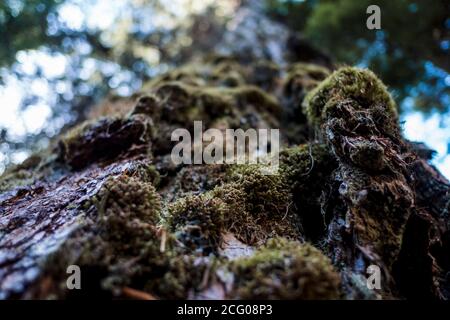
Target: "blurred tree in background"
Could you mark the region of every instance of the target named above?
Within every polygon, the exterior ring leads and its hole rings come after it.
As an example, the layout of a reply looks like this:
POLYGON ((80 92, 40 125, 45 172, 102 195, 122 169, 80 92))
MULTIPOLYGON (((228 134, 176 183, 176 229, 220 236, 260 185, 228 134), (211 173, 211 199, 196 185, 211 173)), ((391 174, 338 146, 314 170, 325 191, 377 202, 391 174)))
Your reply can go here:
POLYGON ((425 111, 435 109, 446 111, 450 104, 450 86, 448 75, 450 71, 450 0, 357 0, 312 0, 308 1, 288 0, 267 0, 267 11, 278 20, 287 23, 291 28, 301 31, 306 38, 317 46, 326 51, 338 61, 352 65, 357 64, 370 68, 380 75, 384 82, 390 85, 395 90, 399 100, 409 96, 414 98, 414 106, 425 111), (381 30, 370 30, 366 28, 367 6, 377 4, 381 9, 381 30))
POLYGON ((36 48, 50 40, 47 34, 47 17, 50 13, 54 12, 55 8, 61 1, 55 0, 32 0, 28 1, 8 0, 2 0, 0 4, 0 66, 2 66, 13 63, 15 60, 16 53, 20 50, 36 48))

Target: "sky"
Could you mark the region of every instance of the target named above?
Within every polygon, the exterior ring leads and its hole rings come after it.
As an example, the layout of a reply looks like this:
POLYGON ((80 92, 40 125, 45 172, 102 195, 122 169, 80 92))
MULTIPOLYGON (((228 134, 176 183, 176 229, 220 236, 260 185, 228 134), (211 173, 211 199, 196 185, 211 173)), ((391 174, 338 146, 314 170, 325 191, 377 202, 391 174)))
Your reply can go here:
POLYGON ((423 113, 415 111, 407 111, 401 118, 403 125, 403 134, 408 140, 423 142, 429 147, 437 152, 432 162, 449 180, 450 178, 450 114, 448 113, 442 115, 436 112, 429 115, 424 115, 423 113))
MULTIPOLYGON (((49 87, 48 80, 57 78, 65 73, 69 65, 69 57, 40 48, 33 50, 21 51, 16 54, 18 66, 23 73, 33 75, 36 69, 40 67, 43 73, 42 77, 24 81, 19 80, 16 76, 3 67, 0 71, 5 83, 0 86, 0 129, 7 129, 10 135, 18 141, 23 140, 26 135, 38 133, 44 129, 48 136, 54 135, 66 123, 71 121, 71 115, 63 113, 60 117, 49 121, 52 115, 52 106, 55 98, 49 87), (38 95, 39 99, 24 110, 20 108, 22 100, 28 91, 38 95)), ((404 137, 410 140, 423 142, 437 152, 432 162, 446 177, 450 179, 450 113, 442 114, 436 112, 426 115, 409 107, 406 99, 401 118, 404 137)), ((72 0, 64 3, 59 9, 58 18, 72 29, 77 30, 86 26, 93 30, 106 30, 113 25, 118 15, 127 14, 126 1, 94 0, 86 1, 72 0)), ((169 9, 174 13, 181 16, 185 14, 188 0, 175 0, 168 2, 169 9)), ((88 78, 98 66, 95 61, 87 60, 81 71, 81 78, 88 78)), ((11 154, 11 162, 20 163, 29 156, 29 152, 21 150, 11 154)), ((0 141, 0 174, 5 168, 5 162, 8 146, 0 141)), ((201 0, 190 3, 190 10, 199 11, 212 1, 201 0)), ((55 89, 70 95, 69 83, 60 81, 55 89)), ((107 66, 103 65, 103 68, 111 68, 111 72, 117 73, 119 78, 128 76, 119 72, 118 67, 113 65, 107 66)), ((118 93, 124 95, 128 95, 132 93, 129 87, 123 87, 118 93)), ((450 75, 445 78, 446 84, 450 86, 450 75)))

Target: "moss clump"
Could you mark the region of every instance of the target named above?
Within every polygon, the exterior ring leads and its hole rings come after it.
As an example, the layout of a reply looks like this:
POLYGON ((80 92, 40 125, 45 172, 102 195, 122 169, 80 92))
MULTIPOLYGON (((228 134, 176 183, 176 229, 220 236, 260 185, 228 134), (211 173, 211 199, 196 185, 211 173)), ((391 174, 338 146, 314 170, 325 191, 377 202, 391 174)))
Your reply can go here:
POLYGON ((192 96, 196 106, 199 108, 207 115, 211 118, 214 118, 228 114, 232 113, 233 103, 233 97, 227 94, 228 89, 212 87, 206 87, 200 90, 192 90, 192 96))
POLYGON ((161 112, 161 120, 171 123, 184 124, 191 127, 194 120, 200 120, 207 121, 219 115, 230 113, 232 106, 232 97, 226 94, 225 89, 212 87, 197 87, 181 82, 165 82, 156 88, 155 94, 161 101, 163 112, 161 112))
POLYGON ((321 210, 324 214, 328 228, 327 240, 329 249, 334 261, 348 265, 356 261, 361 264, 361 269, 381 258, 385 267, 389 270, 400 249, 403 232, 414 202, 414 194, 410 184, 411 173, 407 168, 412 159, 400 135, 396 107, 386 88, 376 76, 368 70, 346 67, 338 70, 326 79, 306 97, 304 105, 310 122, 320 129, 321 137, 326 141, 339 165, 332 175, 329 191, 324 190, 321 199, 321 210), (346 245, 338 241, 346 236, 351 233, 355 248, 364 248, 364 250, 347 251, 343 249, 346 245), (344 224, 340 221, 351 221, 344 224))
POLYGON ((235 275, 234 289, 231 294, 231 298, 244 299, 336 299, 340 297, 339 287, 340 283, 339 275, 334 270, 329 259, 318 250, 308 244, 304 244, 280 238, 272 239, 263 247, 257 250, 252 256, 236 260, 230 263, 230 269, 235 275))
POLYGON ((155 226, 160 222, 161 200, 155 189, 151 183, 144 182, 136 178, 125 175, 121 175, 107 180, 93 201, 98 211, 98 224, 101 229, 101 234, 103 239, 110 243, 114 243, 114 250, 122 255, 129 254, 138 254, 142 249, 152 247, 152 251, 159 251, 158 233, 155 226))
POLYGON ((328 75, 329 77, 330 72, 328 69, 320 65, 313 64, 309 63, 296 63, 291 65, 288 69, 288 74, 291 75, 295 75, 299 76, 308 77, 315 80, 320 81, 324 80, 328 75))
POLYGON ((278 79, 280 74, 280 69, 278 65, 270 61, 266 60, 258 60, 252 67, 251 78, 251 82, 265 90, 271 90, 275 88, 278 79))
POLYGON ((261 112, 271 113, 275 114, 280 112, 281 108, 276 99, 255 86, 249 85, 242 85, 234 88, 216 87, 210 87, 206 86, 200 87, 192 86, 182 82, 167 82, 156 88, 156 94, 163 104, 163 108, 169 112, 164 112, 163 119, 171 122, 191 124, 192 121, 202 119, 208 121, 226 115, 237 113, 241 110, 248 109, 250 106, 261 112))
POLYGON ((215 85, 229 87, 236 87, 245 84, 245 75, 246 73, 241 65, 236 62, 228 60, 230 61, 222 61, 216 64, 212 69, 211 75, 210 75, 209 79, 213 81, 215 85))
POLYGON ((206 254, 216 249, 220 237, 222 210, 219 199, 207 199, 207 195, 183 198, 169 207, 171 214, 167 222, 174 234, 160 225, 161 200, 152 185, 135 177, 122 175, 106 182, 94 200, 99 213, 98 222, 100 238, 94 237, 95 249, 91 246, 81 255, 80 264, 88 266, 95 265, 108 266, 108 276, 101 280, 103 289, 113 291, 117 296, 122 294, 121 289, 125 286, 146 292, 161 298, 178 299, 184 298, 199 289, 204 280, 204 273, 212 267, 214 260, 210 258, 206 260, 190 253, 206 254), (190 249, 187 255, 185 248, 179 246, 180 242, 190 249))
POLYGON ((224 229, 224 214, 226 207, 225 203, 220 199, 211 197, 209 193, 197 196, 189 196, 180 199, 168 207, 169 216, 167 220, 171 231, 175 232, 176 237, 188 248, 194 252, 206 255, 217 251, 221 240, 221 235, 224 229))
POLYGON ((229 230, 233 231, 240 240, 252 245, 258 245, 263 244, 268 238, 279 236, 296 239, 300 237, 297 218, 290 206, 291 202, 291 197, 285 181, 281 175, 265 175, 261 165, 241 165, 230 169, 227 180, 229 184, 217 188, 212 191, 213 194, 223 200, 230 208, 226 216, 227 226, 229 230))
POLYGON ((279 127, 278 123, 282 108, 277 98, 258 87, 250 84, 249 75, 251 67, 242 67, 232 59, 210 59, 203 63, 196 63, 155 78, 142 90, 144 94, 138 102, 132 114, 141 114, 150 115, 156 128, 155 133, 152 137, 153 155, 162 155, 170 152, 172 144, 169 143, 172 131, 181 126, 189 130, 193 130, 193 122, 200 119, 206 128, 216 128, 219 124, 221 129, 241 127, 242 129, 260 127, 279 127))
POLYGON ((206 85, 206 79, 210 69, 209 70, 208 65, 197 63, 191 63, 179 68, 170 71, 156 77, 144 85, 142 90, 146 92, 160 86, 165 83, 170 82, 180 82, 184 83, 188 85, 197 86, 202 86, 206 85))
POLYGON ((242 66, 232 59, 225 59, 214 61, 207 59, 203 61, 188 64, 184 66, 168 72, 155 78, 145 85, 145 90, 157 87, 164 83, 176 81, 181 82, 187 85, 197 87, 207 86, 222 87, 235 87, 246 83, 246 70, 242 66))
POLYGON ((328 69, 324 67, 318 65, 302 63, 297 63, 290 66, 287 71, 287 75, 284 82, 284 88, 285 92, 289 95, 295 92, 304 91, 302 90, 308 91, 315 87, 319 82, 323 80, 331 74, 328 69))
POLYGON ((46 264, 44 268, 54 282, 63 284, 54 290, 60 295, 73 294, 65 288, 65 269, 68 265, 75 264, 80 266, 84 278, 82 296, 120 295, 122 288, 126 286, 142 289, 145 281, 160 278, 163 271, 167 269, 174 246, 174 239, 157 225, 160 218, 161 203, 160 198, 152 185, 137 178, 123 174, 106 181, 92 201, 93 205, 86 213, 81 227, 73 232, 62 248, 57 251, 46 264), (59 278, 62 274, 63 280, 59 278))
POLYGON ((143 114, 151 116, 156 118, 159 117, 160 109, 160 101, 156 95, 149 93, 151 94, 146 94, 139 97, 131 113, 132 114, 143 114))
POLYGON ((304 101, 304 108, 310 122, 315 125, 319 126, 324 120, 330 108, 336 105, 336 102, 346 99, 351 99, 355 101, 360 105, 362 109, 368 109, 376 105, 381 105, 386 113, 392 118, 397 119, 397 113, 396 106, 386 87, 377 77, 374 73, 369 70, 350 67, 344 67, 334 72, 307 95, 304 101))
POLYGON ((166 191, 163 195, 167 201, 173 202, 179 198, 187 195, 203 193, 211 190, 221 184, 226 173, 226 165, 219 165, 188 166, 184 167, 177 173, 175 178, 170 178, 168 187, 166 185, 166 191))
POLYGON ((207 275, 213 275, 218 261, 212 257, 200 257, 192 255, 181 254, 181 255, 172 256, 169 260, 167 268, 160 277, 151 281, 148 281, 144 289, 146 291, 158 293, 158 296, 167 299, 191 299, 198 292, 205 288, 204 287, 209 281, 207 275))
POLYGON ((160 220, 161 204, 161 200, 152 184, 143 181, 137 178, 125 175, 121 175, 106 181, 94 200, 99 215, 98 222, 101 232, 102 238, 110 244, 107 245, 113 247, 117 255, 137 255, 145 253, 150 256, 154 255, 153 259, 158 259, 160 248, 160 235, 156 227, 160 220))
POLYGON ((286 96, 290 99, 294 109, 296 111, 301 108, 301 104, 307 93, 317 86, 320 82, 326 78, 330 73, 325 67, 312 64, 298 63, 289 67, 283 85, 283 90, 286 96))
MULTIPOLYGON (((185 253, 176 240, 177 234, 172 234, 159 225, 161 205, 159 196, 155 191, 152 185, 136 178, 123 175, 107 181, 99 193, 96 201, 99 213, 100 238, 94 237, 94 247, 88 245, 78 261, 81 265, 88 266, 97 265, 108 269, 107 276, 101 279, 101 286, 104 290, 111 291, 115 294, 122 297, 124 293, 123 288, 128 287, 148 293, 160 298, 177 299, 185 299, 192 293, 199 289, 204 280, 204 273, 212 267, 214 260, 210 259, 204 259, 185 253)), ((179 202, 176 206, 180 211, 180 215, 173 214, 171 224, 176 226, 177 232, 183 229, 189 234, 189 226, 194 228, 198 226, 203 227, 214 225, 212 214, 195 215, 191 209, 190 205, 194 205, 195 199, 184 199, 183 204, 179 202), (210 221, 194 225, 196 218, 201 219, 205 217, 211 217, 210 221)), ((206 202, 204 207, 198 209, 209 210, 206 204, 212 204, 206 202)))
POLYGON ((213 247, 220 237, 220 200, 216 199, 206 200, 193 197, 187 197, 175 203, 169 210, 171 214, 168 224, 173 227, 174 234, 157 225, 160 221, 161 200, 152 185, 132 177, 122 176, 117 179, 108 181, 105 186, 99 194, 104 206, 100 224, 107 235, 103 238, 108 240, 107 248, 113 248, 114 252, 110 255, 119 257, 114 263, 109 277, 103 280, 105 288, 112 290, 120 290, 123 286, 127 286, 150 293, 158 297, 172 299, 186 299, 190 293, 195 292, 200 286, 204 280, 204 272, 214 262, 188 254, 178 245, 176 239, 192 249, 197 242, 197 248, 202 247, 204 254, 213 247))
MULTIPOLYGON (((258 220, 258 215, 253 215, 246 209, 246 193, 235 184, 226 184, 216 188, 210 192, 215 197, 222 200, 226 205, 224 212, 224 232, 228 231, 233 233, 237 238, 247 244, 255 245, 262 244, 272 234, 272 229, 267 229, 267 224, 271 222, 262 219, 258 220)), ((272 224, 274 230, 276 225, 272 224)))
POLYGON ((161 176, 158 170, 156 168, 154 164, 150 164, 150 160, 146 159, 141 161, 137 161, 127 172, 127 174, 136 178, 148 184, 148 183, 152 184, 157 189, 161 181, 161 176))
POLYGON ((97 207, 100 214, 104 219, 121 219, 130 221, 133 219, 138 219, 141 221, 155 225, 159 222, 160 218, 161 204, 161 200, 154 187, 151 183, 144 182, 136 178, 125 175, 122 175, 117 177, 107 180, 97 195, 97 207))
POLYGON ((217 251, 221 244, 222 236, 225 232, 232 232, 239 240, 251 245, 262 245, 270 238, 277 236, 283 236, 288 238, 297 239, 301 237, 299 233, 297 217, 289 206, 291 200, 289 191, 282 177, 278 175, 265 175, 259 165, 243 165, 229 170, 226 179, 226 183, 200 195, 183 197, 169 206, 167 221, 179 240, 185 244, 192 251, 207 254, 217 251))
POLYGON ((264 174, 263 166, 259 165, 239 165, 230 169, 228 181, 234 184, 236 188, 243 191, 246 195, 245 199, 247 203, 246 209, 250 212, 257 214, 273 212, 281 212, 284 214, 290 198, 284 182, 281 175, 270 175, 264 174))
POLYGON ((316 143, 311 144, 306 144, 284 149, 280 153, 280 172, 285 178, 292 191, 302 189, 305 193, 319 183, 319 189, 321 189, 319 180, 323 182, 337 166, 336 162, 328 147, 324 144, 316 143))
POLYGON ((281 108, 277 100, 274 96, 268 94, 255 86, 248 85, 230 89, 227 92, 235 98, 238 106, 244 106, 247 104, 254 106, 258 111, 263 112, 267 112, 277 114, 281 112, 281 108))
POLYGON ((135 115, 125 118, 103 118, 97 121, 86 122, 73 129, 63 136, 59 142, 61 156, 73 169, 81 169, 89 164, 101 159, 108 159, 118 155, 124 151, 128 150, 133 144, 144 144, 148 141, 151 134, 151 128, 147 118, 141 115, 135 115))

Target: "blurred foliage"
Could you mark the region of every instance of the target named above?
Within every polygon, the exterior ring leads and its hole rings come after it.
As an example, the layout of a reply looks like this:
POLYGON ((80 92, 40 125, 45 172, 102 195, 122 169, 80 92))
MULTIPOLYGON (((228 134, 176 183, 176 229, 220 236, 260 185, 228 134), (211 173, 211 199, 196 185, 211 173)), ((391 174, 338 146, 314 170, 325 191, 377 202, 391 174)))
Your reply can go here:
POLYGON ((384 82, 394 89, 400 100, 408 96, 414 98, 414 106, 427 112, 434 108, 444 112, 449 106, 450 87, 445 79, 450 71, 450 1, 446 0, 328 0, 312 0, 308 1, 288 0, 267 0, 267 11, 277 19, 286 23, 292 28, 302 32, 307 39, 333 56, 337 61, 353 65, 357 64, 369 67, 381 76, 384 82), (381 9, 381 30, 370 30, 366 28, 367 6, 377 4, 381 9))
POLYGON ((47 17, 49 13, 54 11, 55 7, 61 2, 58 0, 30 0, 26 1, 12 0, 1 0, 0 5, 0 66, 14 62, 16 53, 20 50, 35 48, 48 41, 49 38, 46 32, 47 28, 47 17))

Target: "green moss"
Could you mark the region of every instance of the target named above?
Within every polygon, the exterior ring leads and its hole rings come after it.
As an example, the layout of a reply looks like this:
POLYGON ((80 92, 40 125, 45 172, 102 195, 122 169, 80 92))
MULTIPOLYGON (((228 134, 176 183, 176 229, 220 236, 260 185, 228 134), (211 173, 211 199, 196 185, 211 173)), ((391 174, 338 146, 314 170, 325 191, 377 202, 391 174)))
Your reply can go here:
POLYGON ((115 243, 115 251, 124 254, 138 254, 142 250, 148 250, 149 244, 152 252, 158 251, 157 246, 159 246, 159 238, 156 227, 160 220, 161 200, 155 189, 151 183, 144 182, 136 178, 125 175, 121 175, 106 181, 94 200, 99 216, 97 222, 102 231, 102 236, 106 241, 115 243))
POLYGON ((290 198, 285 185, 284 181, 280 175, 266 175, 263 170, 263 166, 259 165, 238 165, 231 168, 229 172, 228 181, 234 183, 236 188, 243 191, 246 194, 247 210, 256 214, 272 212, 280 212, 285 213, 285 210, 290 198))
POLYGON ((125 175, 120 176, 108 179, 102 187, 97 196, 97 208, 100 214, 106 219, 122 219, 131 221, 136 218, 143 222, 155 225, 159 222, 160 218, 161 204, 161 200, 154 187, 151 183, 144 182, 139 179, 125 175))
POLYGON ((193 297, 197 292, 201 291, 209 280, 205 275, 213 275, 217 264, 216 258, 210 257, 199 257, 191 255, 184 255, 173 256, 169 261, 168 267, 163 273, 162 277, 152 281, 148 281, 144 289, 151 292, 156 292, 158 296, 167 299, 188 299, 193 297))
POLYGON ((181 197, 191 194, 197 194, 209 191, 221 183, 226 172, 226 166, 217 164, 218 165, 206 165, 198 166, 196 165, 183 167, 176 175, 176 177, 169 180, 169 184, 166 188, 164 193, 165 199, 171 202, 181 197))
POLYGON ((314 88, 323 80, 328 76, 329 76, 330 72, 324 67, 312 64, 297 63, 290 66, 287 71, 287 74, 284 80, 283 87, 284 93, 289 97, 296 100, 297 104, 295 106, 300 106, 306 94, 314 88))
MULTIPOLYGON (((186 198, 174 204, 173 208, 169 209, 173 213, 169 224, 174 227, 176 233, 172 234, 159 224, 161 205, 160 199, 152 185, 133 177, 125 176, 121 176, 107 181, 98 196, 97 203, 100 219, 101 235, 104 242, 97 243, 97 247, 103 247, 103 254, 110 262, 108 277, 102 280, 103 289, 116 291, 120 295, 121 289, 125 286, 144 291, 161 298, 178 299, 187 298, 190 293, 198 289, 204 279, 204 272, 214 261, 209 259, 203 260, 187 253, 178 245, 180 240, 188 246, 187 238, 179 237, 184 232, 185 237, 198 227, 203 228, 211 238, 215 236, 213 232, 216 221, 212 207, 216 208, 215 204, 205 201, 203 207, 196 207, 202 204, 193 198, 186 198), (200 213, 193 212, 196 208, 204 211, 200 213), (211 219, 206 221, 206 217, 211 219)), ((87 265, 94 263, 91 255, 84 259, 87 265)))
POLYGON ((340 297, 339 287, 340 281, 339 275, 335 272, 328 258, 324 256, 321 252, 310 245, 287 240, 280 238, 269 240, 267 245, 257 250, 252 256, 236 260, 230 263, 230 269, 235 275, 234 291, 230 294, 233 298, 244 299, 336 299, 340 297))
POLYGON ((285 178, 292 191, 303 187, 304 191, 313 187, 312 182, 317 183, 324 180, 336 167, 337 165, 329 149, 325 144, 315 143, 311 143, 283 149, 280 153, 280 172, 285 178))
POLYGON ((161 179, 161 176, 159 172, 156 168, 155 165, 150 165, 147 163, 143 163, 142 165, 138 165, 134 170, 134 175, 138 176, 140 180, 151 183, 156 189, 160 183, 161 179))
POLYGON ((242 66, 232 59, 220 59, 215 61, 207 59, 207 61, 195 62, 173 70, 155 78, 145 85, 143 91, 148 91, 161 85, 168 82, 181 82, 187 85, 197 87, 199 88, 203 86, 226 87, 233 87, 245 84, 246 72, 242 66))
POLYGON ((217 117, 223 115, 230 114, 232 109, 233 103, 233 97, 228 94, 227 93, 229 89, 220 88, 216 87, 205 87, 200 90, 192 90, 192 96, 194 97, 196 105, 204 111, 204 113, 213 117, 217 117))
POLYGON ((274 96, 268 94, 255 86, 240 86, 242 87, 230 89, 230 93, 235 97, 238 106, 243 105, 249 104, 254 106, 258 111, 263 112, 267 112, 276 114, 281 112, 281 107, 277 100, 274 96))
POLYGON ((167 220, 171 230, 175 232, 178 239, 182 242, 192 251, 207 254, 217 251, 221 244, 222 236, 225 232, 232 232, 239 240, 251 245, 260 245, 266 242, 270 237, 281 236, 294 239, 300 239, 297 218, 289 206, 291 201, 290 194, 281 175, 265 175, 261 170, 261 165, 243 165, 232 168, 225 179, 227 183, 216 187, 212 190, 200 195, 193 195, 182 198, 169 206, 167 220))
POLYGON ((216 64, 212 69, 209 79, 213 81, 215 85, 229 87, 236 87, 245 84, 245 72, 242 66, 236 62, 228 60, 230 61, 222 61, 216 64))
MULTIPOLYGON (((246 209, 246 193, 235 184, 226 184, 222 186, 217 187, 210 192, 213 197, 220 199, 226 204, 224 212, 224 227, 223 232, 230 231, 240 240, 247 244, 255 245, 263 243, 270 236, 272 229, 266 230, 268 222, 262 219, 258 220, 258 215, 253 215, 246 209)), ((273 224, 269 227, 275 227, 273 224)))
POLYGON ((251 82, 265 90, 271 90, 275 87, 280 75, 280 67, 275 63, 271 61, 267 60, 260 60, 251 66, 251 82))
POLYGON ((323 80, 330 75, 330 71, 326 68, 322 66, 313 64, 303 63, 296 63, 291 65, 290 65, 287 71, 288 72, 287 79, 291 79, 294 77, 307 78, 318 81, 322 81, 323 80))
POLYGON ((214 189, 212 193, 224 201, 229 206, 230 210, 226 216, 227 226, 230 230, 234 232, 238 238, 248 244, 259 245, 263 243, 268 239, 275 236, 282 236, 295 239, 300 237, 297 220, 296 216, 290 208, 291 198, 289 191, 284 179, 281 175, 265 175, 260 165, 240 165, 230 169, 227 180, 229 184, 214 189))
POLYGON ((167 82, 162 85, 156 90, 156 94, 161 100, 164 106, 170 113, 166 114, 167 120, 182 123, 190 123, 195 120, 205 119, 203 120, 213 119, 245 109, 251 106, 257 110, 269 113, 278 113, 282 110, 276 99, 255 86, 247 85, 242 85, 234 88, 218 87, 210 87, 206 86, 200 87, 191 86, 181 82, 167 82))
MULTIPOLYGON (((383 259, 383 264, 390 268, 400 249, 402 235, 414 201, 413 190, 410 185, 410 173, 407 167, 411 157, 407 153, 400 133, 395 105, 386 88, 374 74, 367 70, 346 67, 338 70, 325 80, 306 97, 304 106, 310 122, 320 129, 320 138, 326 142, 340 166, 333 173, 330 191, 322 190, 320 212, 324 214, 324 226, 331 223, 327 230, 337 234, 327 239, 339 239, 350 232, 359 248, 367 248, 374 256, 383 259), (340 224, 339 219, 352 220, 349 226, 340 224)), ((359 259, 355 253, 347 253, 343 255, 339 253, 334 257, 337 261, 345 259, 359 259)), ((328 240, 332 252, 341 245, 328 240)))
POLYGON ((61 282, 61 295, 72 294, 65 289, 65 269, 68 265, 75 264, 80 266, 82 274, 86 279, 83 295, 93 295, 105 294, 120 295, 123 287, 128 286, 142 291, 146 283, 162 277, 163 271, 168 269, 171 259, 175 254, 175 239, 158 224, 160 219, 161 201, 152 184, 143 181, 136 177, 125 175, 120 175, 107 180, 92 201, 94 211, 87 210, 80 228, 75 230, 70 237, 64 244, 46 263, 44 269, 56 283, 61 282))
POLYGON ((188 85, 182 82, 166 82, 156 89, 156 94, 161 100, 163 108, 161 119, 173 123, 177 123, 192 126, 194 120, 199 120, 208 121, 212 118, 229 113, 232 107, 233 101, 231 97, 225 93, 224 89, 213 87, 197 87, 188 85))
POLYGON ((171 131, 181 126, 191 131, 194 120, 201 120, 206 128, 215 127, 219 124, 226 128, 234 128, 238 126, 265 127, 277 127, 278 118, 282 109, 276 97, 253 85, 249 85, 249 80, 250 67, 243 67, 233 59, 223 58, 209 58, 204 62, 191 64, 155 78, 141 91, 145 93, 138 102, 133 113, 142 113, 146 115, 150 115, 157 129, 153 141, 154 153, 161 154, 168 152, 170 145, 166 143, 170 138, 171 131))
POLYGON ((336 101, 341 101, 345 99, 351 99, 355 101, 360 105, 362 109, 368 109, 380 104, 386 113, 391 117, 397 119, 397 112, 395 103, 384 84, 370 70, 351 67, 344 67, 334 72, 327 78, 316 88, 307 95, 304 102, 304 108, 310 122, 319 127, 326 117, 327 113, 332 112, 331 108, 336 105, 336 101))
POLYGON ((176 237, 188 248, 192 251, 205 255, 216 252, 220 244, 221 239, 221 235, 224 229, 224 214, 226 205, 221 199, 210 197, 210 193, 197 196, 189 196, 182 198, 170 205, 168 209, 169 215, 167 220, 171 231, 175 232, 176 237))
POLYGON ((14 188, 24 186, 30 184, 35 180, 33 175, 31 171, 25 170, 19 170, 21 169, 17 170, 6 172, 0 176, 0 192, 4 192, 14 188))
POLYGON ((151 94, 146 94, 139 97, 131 113, 132 114, 143 114, 158 118, 161 110, 160 104, 160 100, 158 98, 155 94, 149 93, 151 94))
POLYGON ((188 85, 197 86, 201 86, 206 85, 205 79, 209 73, 209 69, 207 65, 202 64, 198 63, 192 63, 184 66, 167 72, 154 78, 144 85, 142 89, 143 92, 147 92, 164 84, 168 82, 181 82, 188 85))

